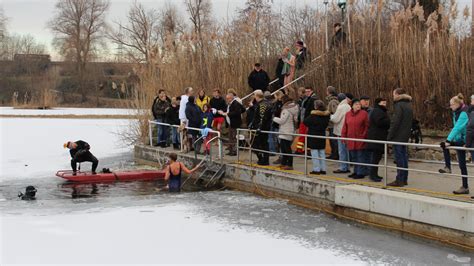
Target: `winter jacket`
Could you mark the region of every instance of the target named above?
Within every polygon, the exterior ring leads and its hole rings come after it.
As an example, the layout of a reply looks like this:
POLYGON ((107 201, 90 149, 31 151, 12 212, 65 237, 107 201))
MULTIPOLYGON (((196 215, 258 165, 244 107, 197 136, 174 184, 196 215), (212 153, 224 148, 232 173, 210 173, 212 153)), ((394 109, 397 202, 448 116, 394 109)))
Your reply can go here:
POLYGON ((453 112, 453 122, 454 126, 447 138, 447 141, 454 145, 459 146, 463 146, 466 142, 466 131, 469 120, 469 118, 466 111, 463 110, 463 108, 459 108, 459 109, 453 112))
POLYGON ((90 150, 90 146, 87 142, 80 140, 79 140, 75 142, 77 145, 78 146, 74 149, 70 149, 69 151, 72 158, 75 158, 76 154, 80 154, 86 151, 88 151, 90 150))
MULTIPOLYGON (((340 102, 338 100, 337 96, 333 95, 330 95, 326 97, 326 101, 328 108, 328 110, 331 115, 335 113, 340 102)), ((328 128, 334 128, 334 125, 331 121, 328 126, 328 128)))
MULTIPOLYGON (((282 110, 283 106, 283 104, 280 100, 276 100, 278 101, 275 101, 272 107, 272 114, 274 118, 277 117, 281 117, 282 110)), ((272 124, 275 129, 277 129, 279 128, 279 124, 275 122, 272 124)), ((296 106, 296 103, 295 104, 296 106)))
POLYGON ((212 124, 214 117, 212 111, 207 111, 209 112, 202 113, 202 121, 201 128, 212 128, 212 124))
MULTIPOLYGON (((330 111, 323 111, 315 110, 311 112, 311 115, 304 120, 304 124, 308 127, 308 135, 317 136, 326 136, 326 130, 328 126, 330 119, 330 111)), ((308 148, 313 149, 322 150, 320 149, 325 149, 326 145, 326 140, 319 138, 308 138, 308 148)))
MULTIPOLYGON (((352 110, 347 113, 342 131, 342 137, 344 138, 363 139, 367 139, 369 125, 368 114, 365 110, 354 111, 352 110)), ((366 143, 357 141, 344 141, 347 145, 347 149, 350 151, 357 150, 362 150, 366 148, 366 143)))
MULTIPOLYGON (((210 101, 211 108, 218 110, 216 111, 221 111, 226 112, 227 108, 227 106, 226 102, 222 97, 218 97, 218 98, 213 97, 210 101)), ((216 113, 215 117, 223 117, 217 113, 216 113)))
POLYGON ((172 125, 180 125, 179 112, 180 106, 176 106, 176 107, 171 106, 166 112, 165 115, 165 122, 172 125))
POLYGON ((248 77, 248 85, 254 90, 252 91, 259 90, 266 91, 268 88, 268 84, 269 86, 270 79, 267 73, 263 70, 258 71, 254 70, 253 70, 248 77))
POLYGON ((346 34, 341 28, 340 30, 336 32, 331 41, 331 48, 335 48, 342 47, 346 42, 346 34))
POLYGON ((186 106, 185 113, 186 117, 188 121, 188 126, 194 128, 200 128, 202 123, 202 112, 200 108, 194 103, 190 102, 188 102, 186 106))
POLYGON ((159 97, 156 97, 153 103, 152 110, 153 115, 156 121, 156 119, 159 119, 164 120, 165 118, 165 114, 166 110, 171 106, 170 100, 169 102, 168 99, 164 100, 159 99, 159 97))
POLYGON ((307 97, 305 97, 301 103, 300 115, 299 120, 301 122, 303 122, 305 118, 306 118, 310 115, 312 110, 314 110, 314 102, 318 99, 316 95, 316 94, 313 93, 311 96, 307 97))
POLYGON ((246 112, 245 111, 245 108, 240 104, 238 100, 234 99, 228 107, 227 110, 227 122, 230 126, 231 128, 236 129, 241 127, 242 123, 242 113, 246 112))
MULTIPOLYGON (((390 125, 390 119, 388 115, 386 107, 378 105, 376 105, 369 116, 369 122, 368 139, 375 140, 386 141, 387 139, 388 132, 390 125)), ((368 149, 373 150, 384 151, 384 144, 368 143, 367 146, 368 149)))
POLYGON ((187 120, 186 114, 185 113, 186 107, 187 109, 187 104, 189 100, 189 96, 185 95, 182 95, 181 97, 179 113, 179 119, 182 120, 187 120))
POLYGON ((344 99, 338 106, 335 113, 330 117, 330 122, 334 123, 334 127, 333 131, 336 136, 341 136, 342 134, 342 130, 345 120, 346 115, 351 109, 347 99, 344 99))
POLYGON ((398 95, 394 100, 394 112, 391 118, 391 123, 389 131, 387 138, 388 141, 399 142, 408 142, 411 135, 411 129, 413 121, 413 110, 411 105, 412 97, 406 94, 398 95))
POLYGON ((305 47, 303 47, 301 51, 300 50, 296 56, 296 69, 298 70, 303 68, 306 61, 307 55, 307 48, 305 47))
POLYGON ((473 148, 474 148, 474 106, 470 106, 470 107, 467 112, 469 119, 469 121, 466 130, 466 147, 473 148))
POLYGON ((199 97, 194 98, 196 99, 196 104, 201 110, 202 112, 204 108, 204 104, 205 105, 210 103, 210 98, 208 96, 204 96, 202 99, 199 97))
POLYGON ((267 100, 261 100, 261 101, 257 103, 254 107, 255 107, 255 111, 253 120, 251 125, 251 129, 257 129, 265 131, 270 131, 272 120, 272 111, 270 102, 267 100))
MULTIPOLYGON (((279 133, 285 133, 294 134, 296 129, 295 126, 297 122, 298 112, 299 109, 297 104, 293 102, 289 102, 283 105, 280 117, 275 117, 274 116, 273 121, 279 125, 279 133)), ((291 141, 293 140, 294 136, 290 135, 279 135, 278 137, 281 139, 291 141)))

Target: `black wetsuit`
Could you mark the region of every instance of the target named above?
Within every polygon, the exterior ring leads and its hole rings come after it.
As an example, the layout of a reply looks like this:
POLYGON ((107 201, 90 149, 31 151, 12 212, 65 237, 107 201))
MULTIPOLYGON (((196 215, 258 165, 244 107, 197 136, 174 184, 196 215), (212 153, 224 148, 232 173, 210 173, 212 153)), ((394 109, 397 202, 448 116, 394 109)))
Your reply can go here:
POLYGON ((77 169, 77 163, 84 162, 92 162, 92 172, 96 172, 99 160, 88 150, 90 150, 90 146, 87 142, 80 140, 75 142, 78 146, 74 149, 70 149, 70 154, 72 158, 71 161, 71 166, 74 173, 77 169))

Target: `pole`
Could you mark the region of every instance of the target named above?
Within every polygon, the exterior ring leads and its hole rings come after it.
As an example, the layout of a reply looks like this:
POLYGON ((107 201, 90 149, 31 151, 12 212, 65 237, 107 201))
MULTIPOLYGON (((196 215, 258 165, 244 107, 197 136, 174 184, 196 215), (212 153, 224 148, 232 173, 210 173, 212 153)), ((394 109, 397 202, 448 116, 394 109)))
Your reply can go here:
POLYGON ((384 147, 384 162, 385 170, 384 168, 385 173, 384 180, 384 187, 387 187, 388 171, 388 146, 385 142, 384 147))
POLYGON ((304 156, 304 167, 305 169, 304 173, 306 177, 308 175, 307 166, 307 135, 305 135, 305 141, 304 156))
POLYGON ((236 132, 237 136, 236 150, 237 156, 237 163, 241 162, 240 161, 240 154, 239 149, 240 151, 240 145, 239 147, 240 143, 239 138, 240 134, 240 130, 241 129, 237 128, 237 134, 236 132))
POLYGON ((152 139, 152 124, 149 120, 149 136, 150 146, 153 146, 152 139))

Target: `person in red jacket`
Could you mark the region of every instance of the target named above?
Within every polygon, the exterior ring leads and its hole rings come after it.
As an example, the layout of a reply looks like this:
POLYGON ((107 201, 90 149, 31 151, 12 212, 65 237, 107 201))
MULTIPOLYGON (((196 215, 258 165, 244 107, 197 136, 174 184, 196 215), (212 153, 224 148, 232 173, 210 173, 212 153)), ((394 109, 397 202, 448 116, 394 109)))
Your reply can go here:
MULTIPOLYGON (((361 109, 361 105, 359 99, 352 99, 352 109, 346 115, 345 120, 342 131, 342 138, 367 139, 369 124, 368 113, 361 109)), ((360 163, 366 163, 364 159, 364 154, 366 147, 366 143, 357 141, 352 141, 346 140, 345 142, 349 151, 350 157, 351 162, 360 163)), ((360 179, 364 178, 367 173, 365 173, 364 168, 360 165, 355 165, 353 174, 348 176, 355 179, 360 179)))

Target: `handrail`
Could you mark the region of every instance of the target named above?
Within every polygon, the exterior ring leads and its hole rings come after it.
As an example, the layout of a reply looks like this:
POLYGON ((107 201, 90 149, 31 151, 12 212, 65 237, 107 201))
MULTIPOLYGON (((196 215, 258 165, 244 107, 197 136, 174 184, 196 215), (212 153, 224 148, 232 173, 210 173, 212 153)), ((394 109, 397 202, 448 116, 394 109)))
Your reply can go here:
MULTIPOLYGON (((272 93, 270 94, 272 95, 277 94, 275 93, 286 88, 295 83, 306 76, 306 75, 315 71, 320 65, 316 65, 314 68, 308 71, 302 75, 295 79, 291 82, 278 89, 272 93)), ((321 55, 313 59, 310 63, 312 63, 321 58, 326 55, 324 54, 321 55)), ((255 93, 253 92, 241 98, 242 101, 250 97, 255 93)), ((269 83, 269 85, 271 85, 280 79, 278 78, 269 83)))
MULTIPOLYGON (((152 146, 153 140, 151 124, 159 125, 164 126, 177 128, 181 128, 180 127, 179 125, 172 125, 168 123, 159 122, 151 120, 148 120, 149 126, 149 136, 150 146, 152 146)), ((219 156, 222 160, 223 156, 222 153, 222 149, 221 132, 219 131, 214 130, 210 129, 209 133, 217 134, 216 138, 218 138, 219 142, 219 156)), ((185 129, 190 130, 201 132, 202 129, 198 128, 190 127, 186 126, 185 129)), ((193 142, 193 146, 194 146, 197 141, 196 140, 194 144, 193 142)), ((182 148, 183 142, 182 144, 181 142, 181 150, 182 148)), ((197 140, 199 140, 203 137, 201 137, 197 140)), ((210 140, 214 140, 214 138, 210 140)))
MULTIPOLYGON (((377 167, 382 166, 385 170, 384 186, 387 186, 388 169, 404 170, 409 171, 445 176, 454 177, 463 177, 473 179, 474 177, 469 175, 441 173, 433 171, 416 169, 398 167, 388 165, 388 145, 397 145, 421 147, 432 148, 442 148, 438 145, 410 143, 364 139, 345 138, 341 137, 320 136, 294 133, 284 133, 269 131, 258 131, 262 133, 299 137, 305 137, 305 150, 304 155, 287 153, 275 152, 252 148, 252 146, 248 147, 242 147, 238 141, 237 146, 237 150, 249 150, 250 154, 253 151, 278 155, 282 155, 300 158, 304 158, 305 169, 304 174, 307 175, 307 159, 313 157, 307 155, 307 142, 308 138, 329 139, 336 140, 353 141, 369 143, 384 144, 384 160, 382 165, 376 164, 378 165, 367 163, 362 163, 347 161, 329 159, 325 158, 321 158, 322 160, 331 162, 346 163, 352 165, 357 165, 371 167, 377 167)), ((473 152, 474 148, 469 148, 453 146, 450 146, 445 149, 468 151, 473 152)), ((249 132, 250 134, 258 132, 257 130, 247 129, 237 129, 237 135, 239 136, 241 132, 249 132)), ((240 161, 239 153, 237 160, 240 161)))

